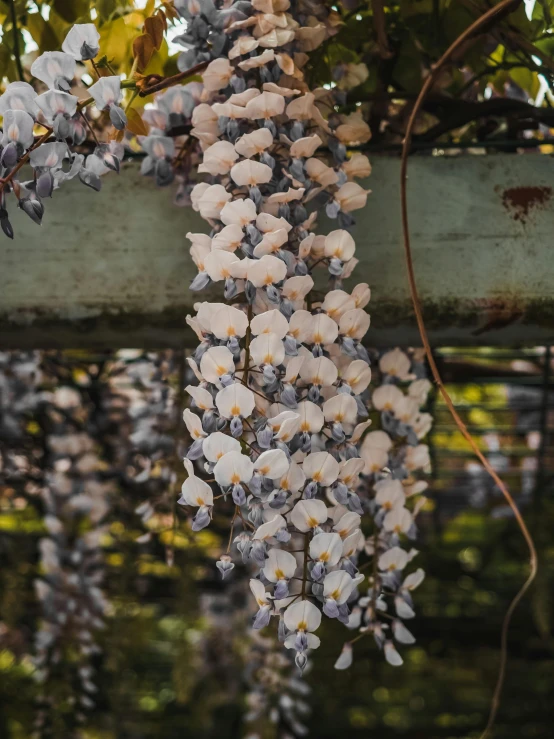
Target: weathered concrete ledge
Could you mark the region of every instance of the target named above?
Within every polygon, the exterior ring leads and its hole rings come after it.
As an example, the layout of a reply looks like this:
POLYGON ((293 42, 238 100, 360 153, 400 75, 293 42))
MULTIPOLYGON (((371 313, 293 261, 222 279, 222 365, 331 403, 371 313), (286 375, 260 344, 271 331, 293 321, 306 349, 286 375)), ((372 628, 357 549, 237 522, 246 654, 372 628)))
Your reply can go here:
MULTIPOLYGON (((137 164, 127 164, 120 176, 106 176, 102 193, 94 193, 78 183, 69 183, 48 202, 43 227, 37 228, 21 211, 11 213, 17 239, 0 238, 0 346, 5 347, 171 347, 191 340, 183 319, 198 298, 187 289, 196 269, 190 260, 185 233, 206 228, 196 213, 173 206, 170 191, 156 189, 151 181, 139 176, 137 164)), ((432 342, 445 345, 554 343, 554 162, 547 156, 531 154, 449 158, 413 157, 409 170, 409 208, 416 275, 432 342)), ((399 194, 399 160, 376 156, 372 177, 365 184, 374 191, 354 230, 360 264, 356 270, 357 281, 367 281, 372 287, 370 345, 419 344, 408 288, 401 240, 399 194)), ((334 224, 322 221, 320 232, 330 230, 334 224)))

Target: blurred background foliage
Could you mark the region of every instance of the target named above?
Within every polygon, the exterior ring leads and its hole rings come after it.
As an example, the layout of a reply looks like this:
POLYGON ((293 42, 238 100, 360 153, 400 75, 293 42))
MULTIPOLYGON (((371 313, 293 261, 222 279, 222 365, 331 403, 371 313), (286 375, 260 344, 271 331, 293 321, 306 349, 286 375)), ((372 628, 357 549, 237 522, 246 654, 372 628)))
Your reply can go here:
MULTIPOLYGON (((371 127, 372 139, 368 148, 378 150, 401 143, 411 105, 431 67, 459 34, 496 2, 487 0, 344 0, 325 0, 329 11, 330 38, 310 56, 309 85, 336 90, 335 110, 344 114, 359 109, 371 127)), ((554 78, 554 0, 523 0, 515 11, 468 41, 440 77, 426 101, 414 138, 415 145, 438 144, 481 144, 514 150, 515 144, 550 147, 554 122, 552 86, 554 78)), ((16 58, 20 56, 24 79, 32 81, 28 70, 34 57, 43 51, 58 50, 72 23, 95 22, 101 32, 100 53, 117 72, 130 75, 133 63, 133 43, 144 31, 144 22, 161 8, 168 21, 166 37, 142 74, 167 76, 176 73, 180 38, 187 25, 176 9, 186 4, 180 0, 36 0, 0 0, 0 77, 6 82, 22 77, 16 58)), ((137 102, 136 107, 149 103, 148 97, 137 102)))
MULTIPOLYGON (((331 669, 345 637, 340 624, 327 624, 307 680, 312 687, 310 727, 312 736, 323 739, 343 733, 356 737, 447 739, 478 737, 485 722, 498 665, 500 625, 508 604, 526 575, 526 552, 519 531, 490 484, 473 462, 439 398, 435 398, 431 500, 422 522, 419 563, 429 574, 418 593, 417 646, 404 652, 405 664, 398 670, 386 664, 368 639, 357 643, 354 667, 345 673, 331 669)), ((107 575, 105 585, 112 611, 100 636, 103 654, 95 658, 100 677, 97 704, 82 735, 86 739, 170 739, 183 736, 223 739, 241 736, 245 710, 244 641, 236 624, 248 620, 249 610, 241 591, 220 583, 212 561, 224 530, 223 524, 212 534, 192 537, 186 520, 173 517, 170 502, 148 525, 160 534, 144 545, 136 543, 145 530, 134 510, 142 497, 117 479, 111 492, 115 504, 102 543, 107 575)), ((496 736, 506 739, 550 736, 554 713, 550 696, 554 664, 553 617, 554 548, 551 532, 554 521, 553 387, 551 354, 545 349, 517 352, 480 349, 461 352, 445 349, 438 353, 450 392, 484 451, 509 483, 529 521, 539 549, 541 572, 530 596, 518 610, 511 631, 509 669, 496 736)), ((552 152, 554 61, 553 0, 528 1, 506 19, 472 40, 442 76, 427 100, 417 128, 416 145, 468 145, 512 150, 533 144, 552 152)), ((482 0, 401 0, 345 1, 329 5, 335 35, 311 56, 310 83, 338 91, 337 110, 361 112, 373 131, 369 148, 379 151, 400 143, 411 106, 430 68, 451 42, 493 3, 482 0)), ((44 533, 41 502, 8 484, 0 487, 0 738, 29 739, 38 690, 30 654, 41 610, 32 585, 39 571, 38 540, 44 533)), ((129 76, 133 63, 133 42, 142 32, 145 19, 163 5, 170 22, 167 37, 143 74, 174 75, 180 46, 174 41, 185 28, 168 1, 56 0, 46 2, 0 1, 0 77, 4 83, 21 78, 16 57, 20 56, 26 81, 31 61, 40 52, 59 49, 69 27, 76 22, 96 22, 101 32, 101 53, 116 70, 129 76)), ((41 418, 28 415, 24 443, 33 446, 45 432, 41 418)), ((97 365, 97 358, 72 355, 75 377, 97 365)), ((116 445, 124 429, 116 424, 111 430, 116 445)), ((263 739, 273 739, 276 730, 266 726, 263 739)), ((170 380, 174 390, 180 383, 175 371, 170 380)), ((52 736, 67 739, 63 728, 52 736)))
MULTIPOLYGON (((502 499, 469 454, 439 397, 432 398, 435 426, 429 441, 434 462, 429 502, 420 524, 418 564, 428 575, 417 594, 418 616, 411 626, 418 644, 403 650, 405 665, 395 669, 385 662, 369 638, 356 643, 354 666, 345 673, 332 668, 346 636, 342 625, 328 621, 321 625, 322 646, 314 654, 309 674, 311 714, 304 718, 314 738, 347 736, 419 739, 477 739, 484 725, 498 668, 500 626, 508 604, 527 574, 527 554, 521 536, 502 499)), ((171 485, 152 518, 143 523, 135 510, 148 492, 143 483, 131 484, 125 474, 131 455, 112 480, 110 513, 101 543, 106 567, 105 590, 112 610, 99 637, 102 653, 94 658, 99 690, 81 736, 87 739, 171 739, 183 736, 225 739, 249 735, 243 723, 247 707, 244 663, 247 646, 243 629, 251 614, 251 604, 240 583, 240 566, 230 582, 221 583, 213 560, 226 536, 225 511, 209 531, 193 536, 181 510, 173 520, 174 503, 171 485)), ((489 460, 508 482, 529 523, 539 550, 540 574, 532 592, 517 611, 509 636, 509 667, 496 736, 508 739, 549 736, 553 718, 551 689, 554 660, 552 589, 554 581, 553 506, 554 474, 554 361, 550 349, 441 349, 436 354, 449 391, 489 460)), ((27 489, 28 479, 0 485, 0 736, 4 739, 29 739, 37 691, 30 654, 40 612, 32 584, 39 571, 38 540, 44 533, 40 500, 27 489)), ((66 352, 55 360, 70 368, 76 385, 88 377, 111 376, 121 361, 112 353, 100 364, 98 355, 66 352)), ((36 446, 47 429, 40 413, 28 414, 20 450, 36 446)), ((113 419, 107 438, 112 449, 128 446, 128 428, 113 419)), ((179 361, 169 360, 168 386, 175 394, 179 386, 179 361)), ((91 418, 101 393, 87 392, 86 409, 91 418)), ((151 433, 175 428, 172 412, 166 423, 161 419, 151 433)), ((275 739, 277 728, 267 723, 260 736, 275 739)), ((155 478, 165 463, 160 457, 151 471, 155 478)), ((59 711, 71 713, 71 706, 62 703, 59 711)), ((66 739, 63 729, 51 735, 66 739)))

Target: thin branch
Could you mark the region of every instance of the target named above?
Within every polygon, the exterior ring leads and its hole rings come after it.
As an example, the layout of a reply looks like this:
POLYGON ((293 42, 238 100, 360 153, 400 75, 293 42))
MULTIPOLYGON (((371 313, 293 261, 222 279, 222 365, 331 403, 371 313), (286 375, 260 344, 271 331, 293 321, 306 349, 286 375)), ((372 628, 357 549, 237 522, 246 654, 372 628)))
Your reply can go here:
POLYGON ((250 360, 250 351, 251 329, 251 324, 253 317, 253 307, 251 303, 249 303, 247 316, 248 318, 248 326, 246 331, 245 342, 245 357, 244 366, 245 368, 243 372, 242 384, 248 387, 248 379, 250 360))
POLYGON ((89 130, 92 135, 94 140, 97 145, 100 145, 97 137, 96 134, 93 129, 91 124, 85 114, 82 110, 78 110, 79 114, 83 120, 86 126, 89 130))
POLYGON ((198 64, 189 69, 167 78, 163 79, 156 83, 142 88, 139 93, 140 97, 145 97, 154 93, 161 91, 184 81, 189 77, 193 76, 203 71, 207 67, 209 62, 205 61, 198 64))
POLYGON ((377 39, 377 44, 379 52, 379 56, 384 59, 389 59, 393 54, 390 49, 388 43, 388 39, 386 29, 384 6, 383 0, 372 0, 373 19, 373 23, 377 39))
POLYGON ((29 160, 31 152, 38 148, 43 142, 44 144, 53 132, 52 128, 43 124, 40 124, 48 131, 43 136, 39 137, 29 149, 10 173, 4 178, 0 178, 0 195, 4 191, 5 187, 12 182, 14 177, 19 171, 29 160))
POLYGON ((407 180, 408 158, 413 130, 418 114, 427 95, 442 69, 456 51, 473 35, 487 25, 504 17, 521 5, 521 0, 502 0, 473 23, 453 42, 434 67, 423 85, 410 116, 403 145, 400 180, 403 241, 411 295, 418 327, 432 374, 442 396, 458 428, 485 469, 501 491, 512 511, 528 547, 529 553, 530 574, 512 601, 505 615, 501 631, 501 653, 498 677, 492 700, 489 718, 481 739, 488 736, 495 722, 505 677, 507 657, 507 636, 512 616, 516 608, 536 577, 538 565, 535 545, 523 518, 507 488, 480 450, 458 414, 444 385, 432 352, 423 318, 416 282, 411 250, 407 200, 407 180))

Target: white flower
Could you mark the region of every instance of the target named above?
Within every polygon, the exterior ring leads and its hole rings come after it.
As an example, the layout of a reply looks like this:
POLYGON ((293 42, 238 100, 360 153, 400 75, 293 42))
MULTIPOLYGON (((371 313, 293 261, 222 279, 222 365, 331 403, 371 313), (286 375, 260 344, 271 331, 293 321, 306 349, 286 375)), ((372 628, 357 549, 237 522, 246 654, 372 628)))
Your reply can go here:
POLYGON ((341 186, 334 196, 340 207, 343 212, 350 212, 365 207, 367 200, 367 195, 372 191, 368 190, 364 190, 359 184, 352 182, 347 182, 341 186))
POLYGON ((372 397, 373 406, 380 411, 393 411, 394 406, 398 401, 404 397, 402 392, 396 385, 387 384, 379 387, 374 390, 372 397))
POLYGON ((306 296, 312 289, 314 285, 313 278, 309 275, 305 275, 303 276, 295 276, 286 280, 283 286, 282 291, 283 296, 288 298, 292 302, 299 305, 294 307, 301 307, 306 296))
POLYGON ((264 585, 258 580, 254 579, 250 579, 250 588, 254 596, 259 607, 262 608, 270 605, 270 601, 266 593, 264 585))
POLYGON ((339 465, 340 470, 339 475, 339 479, 350 488, 356 487, 358 483, 359 475, 363 470, 364 466, 364 461, 359 458, 353 458, 342 462, 339 465))
POLYGON ((357 395, 363 392, 368 386, 371 380, 371 370, 368 364, 362 360, 355 360, 349 363, 346 369, 341 374, 341 382, 349 386, 353 394, 357 395))
POLYGON ((384 654, 387 662, 393 666, 400 666, 403 664, 403 660, 401 656, 397 651, 394 646, 392 642, 388 641, 384 645, 384 654))
POLYGON ((314 105, 315 97, 313 93, 309 92, 292 101, 287 105, 286 112, 287 116, 291 119, 302 120, 311 120, 314 116, 314 105))
POLYGON ((344 262, 349 260, 354 256, 355 250, 355 244, 351 235, 346 230, 335 230, 328 234, 325 239, 325 256, 331 258, 336 258, 344 262))
POLYGON ((188 409, 185 409, 183 413, 183 419, 186 425, 189 432, 194 440, 197 440, 205 437, 207 435, 203 430, 201 421, 199 417, 188 409))
POLYGON ((353 651, 352 646, 349 642, 345 643, 341 652, 334 665, 334 668, 338 670, 343 670, 348 669, 351 665, 353 661, 353 651))
POLYGON ((200 195, 198 202, 198 209, 202 217, 206 219, 217 219, 224 207, 232 197, 222 185, 217 184, 206 187, 200 195))
POLYGON ((312 319, 309 328, 309 337, 308 342, 314 344, 320 344, 325 345, 334 343, 338 336, 338 325, 329 316, 324 313, 318 313, 312 319))
POLYGON ((279 485, 280 489, 293 493, 296 493, 301 490, 304 485, 306 478, 301 468, 296 463, 292 462, 287 473, 279 480, 279 485))
POLYGON ((362 549, 364 545, 365 541, 364 535, 360 529, 356 529, 342 541, 343 546, 342 555, 345 558, 349 558, 362 549))
POLYGON ((208 410, 214 407, 212 395, 205 389, 197 386, 187 385, 184 390, 192 397, 197 407, 201 410, 208 410))
POLYGON ((295 557, 291 554, 281 549, 273 548, 268 551, 268 557, 263 568, 263 572, 266 578, 270 582, 275 583, 281 580, 288 580, 295 575, 297 564, 295 557))
POLYGON ((405 464, 408 470, 413 471, 420 469, 427 470, 430 466, 430 459, 428 446, 424 444, 421 444, 415 447, 408 447, 405 458, 405 464))
POLYGON ((271 365, 275 367, 281 365, 285 357, 285 350, 282 341, 277 334, 271 333, 263 333, 251 341, 250 348, 250 352, 252 359, 256 365, 271 365))
POLYGON ((200 361, 200 371, 203 378, 208 382, 219 385, 221 378, 227 375, 230 376, 234 373, 235 367, 232 354, 227 347, 221 346, 219 347, 212 347, 203 354, 200 361))
POLYGON ((261 629, 269 623, 271 615, 271 602, 266 593, 263 583, 255 579, 250 579, 250 588, 255 598, 259 609, 254 621, 253 626, 254 629, 261 629))
POLYGON ((354 298, 343 290, 332 290, 326 294, 325 298, 321 306, 322 310, 334 320, 340 319, 340 318, 346 311, 357 307, 354 298))
POLYGON ((192 466, 189 462, 189 475, 182 485, 182 500, 185 504, 196 507, 213 505, 213 493, 209 484, 194 475, 192 466))
POLYGON ((315 158, 311 158, 306 161, 305 166, 306 171, 309 177, 323 187, 328 187, 335 184, 338 180, 338 176, 335 170, 325 164, 320 160, 315 158))
POLYGON ((406 590, 411 591, 416 589, 423 581, 425 577, 425 573, 423 569, 419 568, 419 569, 412 573, 407 576, 404 580, 401 587, 406 590))
POLYGON ((353 578, 344 570, 337 570, 327 574, 323 582, 324 587, 323 594, 325 599, 334 601, 339 605, 346 603, 352 592, 359 582, 363 581, 365 575, 359 575, 353 578))
POLYGON ((337 532, 343 540, 345 539, 360 527, 361 522, 361 518, 359 514, 354 512, 348 512, 343 514, 338 522, 333 526, 333 530, 337 532))
POLYGON ((275 55, 273 50, 268 49, 261 54, 257 56, 249 58, 238 63, 238 67, 245 71, 264 66, 275 59, 275 55))
POLYGON ((52 169, 61 167, 65 159, 69 158, 70 154, 67 144, 60 142, 45 143, 30 153, 30 163, 33 168, 44 167, 52 169))
POLYGON ((279 530, 286 529, 286 522, 283 516, 276 514, 272 519, 259 526, 253 535, 253 539, 264 541, 274 537, 279 530))
POLYGON ((421 407, 426 401, 428 394, 432 387, 432 384, 426 379, 421 379, 413 381, 409 386, 408 389, 408 395, 416 400, 421 407))
POLYGON ((404 352, 399 349, 395 349, 386 353, 380 358, 379 363, 380 370, 385 374, 387 374, 402 380, 411 379, 410 370, 411 362, 409 358, 404 352))
POLYGON ((290 155, 296 158, 301 157, 312 157, 316 150, 323 143, 320 137, 316 134, 311 136, 298 139, 290 146, 290 155))
POLYGON ((349 424, 354 424, 357 417, 357 405, 353 396, 342 393, 326 401, 323 405, 323 411, 325 419, 328 423, 349 424))
POLYGON ((230 194, 226 199, 224 206, 218 211, 221 221, 226 225, 237 225, 244 227, 257 218, 256 204, 250 199, 240 200, 235 200, 231 202, 227 202, 231 198, 230 194))
POLYGON ((316 385, 322 387, 330 387, 336 382, 338 375, 338 370, 335 364, 329 358, 323 357, 311 358, 304 361, 300 370, 300 376, 306 383, 316 385))
POLYGON ((224 226, 222 230, 216 234, 211 241, 211 249, 216 250, 223 250, 233 252, 240 247, 244 237, 244 233, 242 227, 236 224, 231 224, 233 225, 224 226))
POLYGON ((206 172, 212 175, 220 175, 227 174, 237 159, 238 155, 234 147, 230 142, 224 141, 218 141, 204 150, 203 160, 201 165, 198 168, 198 172, 206 172))
POLYGON ((259 455, 254 464, 254 468, 259 475, 273 480, 277 480, 287 473, 290 463, 285 453, 279 449, 270 449, 259 455))
POLYGON ((206 437, 203 443, 203 453, 206 459, 212 463, 216 463, 226 454, 230 452, 236 452, 240 453, 241 446, 238 440, 226 434, 219 432, 215 432, 206 437))
POLYGON ((368 331, 370 323, 370 315, 363 310, 358 308, 346 311, 341 317, 339 321, 339 331, 341 335, 358 341, 362 339, 368 331))
POLYGON ((331 567, 337 565, 342 556, 343 543, 340 537, 337 533, 320 533, 315 535, 310 543, 309 549, 309 553, 312 560, 321 562, 331 567))
POLYGON ((414 399, 407 396, 403 396, 394 403, 393 410, 395 417, 404 423, 413 426, 419 414, 418 404, 414 399))
POLYGON ((102 77, 88 89, 89 94, 92 96, 98 109, 103 110, 120 103, 122 98, 121 80, 118 75, 102 77))
POLYGON ((229 84, 232 75, 234 71, 232 66, 226 57, 212 60, 202 75, 202 81, 205 89, 211 92, 220 90, 226 88, 229 84))
POLYGON ((215 465, 214 470, 214 476, 217 483, 222 487, 227 487, 233 485, 237 485, 242 482, 247 484, 251 480, 254 473, 254 466, 249 458, 238 451, 230 451, 222 456, 215 465))
POLYGON ((235 183, 240 186, 253 186, 270 182, 273 175, 273 170, 267 165, 250 159, 246 159, 232 166, 230 174, 235 183))
MULTIPOLYGON (((210 331, 219 339, 229 339, 234 336, 239 337, 245 336, 248 325, 248 318, 244 312, 231 306, 224 306, 215 312, 212 317, 210 323, 210 331)), ((220 252, 219 259, 226 253, 233 259, 233 255, 225 252, 220 252)))
POLYGON ((269 129, 261 128, 249 133, 245 134, 235 142, 235 149, 238 154, 247 158, 261 154, 273 144, 273 136, 269 129))
POLYGON ((416 639, 413 635, 400 620, 394 619, 392 623, 392 629, 394 637, 397 642, 404 644, 411 644, 415 643, 416 639))
POLYGON ((350 157, 351 158, 342 164, 342 169, 346 174, 349 180, 356 178, 364 178, 370 176, 372 169, 368 158, 364 155, 357 152, 350 157))
MULTIPOLYGON (((312 633, 318 629, 321 622, 321 612, 316 606, 307 600, 303 600, 292 604, 286 610, 284 614, 284 619, 285 625, 290 631, 294 631, 298 635, 299 633, 306 636, 305 644, 301 642, 301 646, 313 649, 317 648, 320 644, 319 638, 312 633)), ((285 647, 290 648, 297 648, 297 639, 294 633, 285 640, 285 647)))
MULTIPOLYGON (((232 251, 227 251, 220 249, 216 249, 208 254, 204 259, 205 270, 213 282, 225 280, 232 276, 232 270, 234 263, 239 260, 232 251)), ((221 333, 221 329, 218 323, 214 321, 214 325, 221 333)), ((229 310, 236 310, 233 307, 229 310)))
POLYGON ((285 278, 287 269, 286 265, 282 260, 270 255, 264 255, 261 259, 256 261, 248 270, 247 275, 248 279, 255 287, 260 288, 279 283, 285 278))
POLYGON ((257 120, 261 119, 268 120, 283 113, 285 106, 285 98, 281 95, 269 92, 262 92, 260 95, 249 101, 245 107, 245 112, 247 117, 253 120, 257 120))
POLYGON ((219 391, 216 396, 215 402, 220 413, 224 418, 229 419, 235 417, 249 418, 255 406, 255 397, 251 390, 247 388, 243 385, 235 382, 219 391))
POLYGON ((95 58, 99 51, 99 45, 100 35, 95 25, 91 23, 86 24, 75 24, 68 32, 62 45, 62 51, 68 54, 76 60, 87 60, 95 58))
POLYGON ((316 452, 308 455, 304 461, 302 467, 303 471, 307 478, 312 480, 325 487, 332 485, 337 480, 339 472, 339 464, 335 458, 327 452, 316 452))
POLYGON ((318 527, 328 519, 328 509, 324 502, 318 499, 312 499, 310 500, 302 500, 296 503, 291 512, 291 520, 294 526, 300 531, 304 533, 310 530, 318 527))
POLYGON ((0 97, 0 115, 4 116, 7 110, 21 110, 26 112, 35 117, 38 111, 35 100, 37 96, 33 87, 25 82, 16 81, 8 84, 5 89, 4 93, 0 97))
POLYGON ((387 479, 376 482, 375 486, 376 491, 375 500, 377 504, 386 510, 389 511, 396 507, 404 505, 406 498, 402 484, 399 480, 390 479, 387 479))
POLYGON ((403 533, 407 533, 410 529, 413 523, 413 517, 409 510, 401 506, 397 506, 387 513, 383 522, 383 527, 386 531, 398 534, 403 533))
POLYGON ((255 316, 250 323, 251 331, 254 336, 271 333, 277 335, 279 339, 283 339, 286 335, 290 326, 283 314, 278 310, 270 310, 255 316))
POLYGON ((381 554, 378 560, 378 564, 379 570, 386 572, 401 571, 407 564, 409 560, 409 556, 406 551, 399 547, 393 547, 382 554, 381 554))
POLYGON ((32 75, 43 82, 51 89, 59 89, 68 91, 75 74, 76 62, 74 58, 67 53, 54 51, 44 53, 35 59, 30 70, 32 75))
POLYGON ((304 433, 308 433, 312 434, 319 433, 324 423, 324 416, 322 411, 316 404, 309 401, 304 401, 298 404, 298 412, 300 415, 300 430, 304 433))
POLYGON ((228 58, 232 60, 240 56, 248 54, 258 47, 258 41, 250 36, 240 36, 235 42, 228 54, 228 58))
POLYGON ((68 117, 72 117, 76 111, 78 101, 77 97, 66 92, 55 90, 50 90, 36 97, 36 103, 44 114, 48 122, 51 123, 57 115, 64 115, 68 117))
POLYGON ((3 133, 1 143, 5 147, 11 143, 19 144, 23 149, 27 149, 33 144, 34 138, 33 132, 34 122, 32 117, 25 110, 8 110, 4 113, 3 122, 3 133))

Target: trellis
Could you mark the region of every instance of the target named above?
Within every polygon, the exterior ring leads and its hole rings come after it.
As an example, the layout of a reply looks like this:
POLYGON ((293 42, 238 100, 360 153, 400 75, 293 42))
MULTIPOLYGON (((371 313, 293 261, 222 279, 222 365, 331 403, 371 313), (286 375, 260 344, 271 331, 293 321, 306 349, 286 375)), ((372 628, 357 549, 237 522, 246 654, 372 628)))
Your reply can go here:
MULTIPOLYGON (((195 301, 211 298, 209 293, 193 294, 187 289, 194 272, 185 237, 186 232, 203 230, 205 224, 191 208, 176 209, 168 189, 156 189, 151 181, 140 176, 136 163, 127 163, 120 176, 106 176, 101 194, 94 195, 75 182, 68 183, 53 198, 41 229, 22 213, 13 214, 17 240, 0 240, 0 345, 7 347, 180 347, 191 340, 184 319, 195 301)), ((427 325, 434 345, 528 345, 554 343, 554 261, 550 255, 554 210, 554 173, 551 157, 537 154, 446 155, 415 155, 410 163, 408 192, 415 267, 427 325)), ((373 156, 373 174, 363 185, 373 189, 366 208, 358 212, 354 234, 361 263, 356 273, 372 287, 370 344, 380 346, 419 344, 409 293, 401 241, 399 198, 399 161, 393 157, 373 156)), ((320 232, 331 229, 331 223, 321 219, 320 232)))

